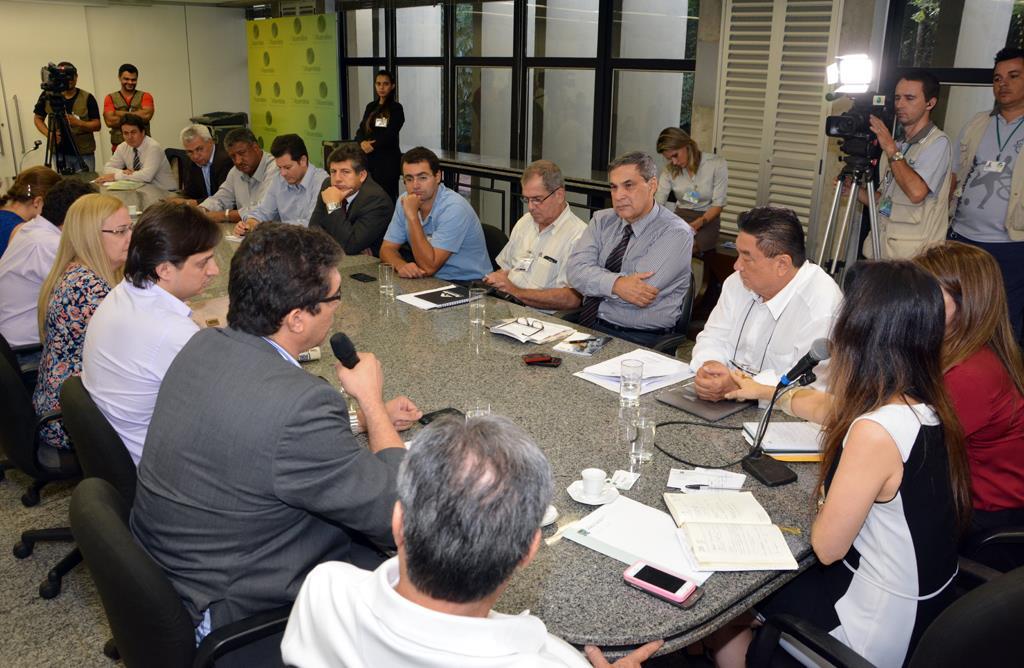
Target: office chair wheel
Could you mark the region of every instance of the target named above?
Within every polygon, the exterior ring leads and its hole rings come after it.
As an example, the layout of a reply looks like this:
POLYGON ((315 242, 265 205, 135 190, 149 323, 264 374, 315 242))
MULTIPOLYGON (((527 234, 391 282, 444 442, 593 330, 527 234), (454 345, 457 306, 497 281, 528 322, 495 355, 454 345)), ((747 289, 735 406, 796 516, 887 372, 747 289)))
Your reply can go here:
POLYGON ((110 638, 105 644, 103 650, 104 655, 111 659, 116 661, 120 659, 120 655, 113 638, 110 638))
POLYGON ((21 499, 22 504, 26 507, 33 507, 39 504, 40 496, 40 490, 35 485, 31 485, 22 496, 21 499))
POLYGON ((39 591, 40 597, 47 600, 52 599, 59 595, 61 591, 61 582, 58 578, 57 582, 48 578, 40 584, 39 591))
POLYGON ((18 559, 24 559, 30 556, 33 552, 34 544, 21 541, 15 545, 12 551, 14 556, 18 559))

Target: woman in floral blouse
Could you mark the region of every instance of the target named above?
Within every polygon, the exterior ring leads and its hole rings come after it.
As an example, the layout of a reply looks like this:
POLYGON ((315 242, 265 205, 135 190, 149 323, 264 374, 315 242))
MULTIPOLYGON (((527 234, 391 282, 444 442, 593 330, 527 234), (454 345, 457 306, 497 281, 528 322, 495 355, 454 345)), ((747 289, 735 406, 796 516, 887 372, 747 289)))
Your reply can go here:
MULTIPOLYGON (((37 414, 59 410, 59 392, 64 379, 81 373, 81 355, 87 325, 94 311, 112 287, 121 279, 131 236, 132 223, 126 208, 116 197, 102 194, 89 194, 78 199, 68 210, 56 259, 52 269, 42 286, 38 305, 40 338, 44 343, 37 384, 32 400, 37 414)), ((56 449, 68 449, 70 445, 60 421, 48 423, 41 436, 45 447, 40 448, 39 459, 43 465, 58 466, 60 459, 56 449)))

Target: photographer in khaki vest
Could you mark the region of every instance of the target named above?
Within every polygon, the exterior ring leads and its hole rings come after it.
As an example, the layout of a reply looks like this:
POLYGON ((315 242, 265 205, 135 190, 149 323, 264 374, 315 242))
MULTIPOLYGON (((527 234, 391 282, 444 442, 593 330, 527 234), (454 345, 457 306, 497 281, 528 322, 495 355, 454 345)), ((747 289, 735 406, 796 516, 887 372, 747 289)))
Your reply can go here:
MULTIPOLYGON (((67 90, 62 92, 64 109, 72 134, 74 144, 89 170, 95 172, 95 152, 96 144, 92 134, 100 130, 100 118, 98 105, 92 93, 77 88, 78 72, 72 63, 63 60, 57 67, 65 72, 70 77, 67 90)), ((35 126, 43 136, 48 136, 47 118, 54 110, 48 98, 48 94, 44 91, 40 96, 33 110, 35 126)), ((70 142, 58 132, 57 137, 57 152, 65 157, 75 155, 70 142)))
POLYGON ((138 70, 133 64, 124 64, 119 67, 118 76, 121 86, 120 90, 106 95, 104 102, 104 120, 110 132, 112 151, 123 141, 120 125, 125 115, 130 113, 142 119, 147 126, 143 129, 148 133, 148 126, 154 116, 155 110, 154 101, 151 94, 137 89, 138 70))
MULTIPOLYGON (((895 107, 897 120, 902 131, 900 141, 896 140, 882 121, 874 116, 870 116, 870 125, 883 152, 879 165, 879 187, 875 195, 878 211, 879 232, 882 256, 887 259, 911 257, 927 245, 944 239, 948 228, 948 202, 950 189, 952 153, 950 139, 930 119, 931 110, 935 107, 939 93, 939 82, 931 73, 917 70, 906 73, 895 87, 895 107)), ((871 256, 872 245, 869 238, 864 245, 865 255, 871 256)), ((861 203, 866 203, 867 193, 860 192, 861 203)))

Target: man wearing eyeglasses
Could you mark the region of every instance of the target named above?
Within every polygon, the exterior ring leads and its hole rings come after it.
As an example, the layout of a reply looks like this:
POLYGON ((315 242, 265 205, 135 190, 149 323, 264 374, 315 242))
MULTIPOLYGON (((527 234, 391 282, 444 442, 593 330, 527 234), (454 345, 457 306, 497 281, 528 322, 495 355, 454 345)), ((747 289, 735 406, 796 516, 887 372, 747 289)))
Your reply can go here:
MULTIPOLYGON (((322 343, 332 328, 342 298, 337 264, 344 252, 324 230, 281 224, 261 225, 247 235, 230 261, 228 327, 202 329, 183 347, 163 379, 138 471, 138 486, 131 522, 134 535, 170 578, 194 624, 198 638, 223 625, 294 600, 305 575, 322 561, 339 560, 374 568, 383 558, 354 540, 356 534, 387 548, 395 547, 390 529, 398 468, 407 452, 398 433, 422 415, 405 396, 384 402, 382 368, 373 353, 361 352, 354 368, 336 365, 337 381, 358 402, 361 412, 350 414, 344 397, 329 383, 299 367, 298 353, 322 343), (353 431, 367 431, 369 446, 360 444, 353 431)), ((266 649, 246 665, 279 665, 280 653, 266 649)))
POLYGON ((586 224, 575 215, 566 201, 563 176, 559 167, 551 161, 539 160, 532 163, 525 169, 521 180, 524 204, 529 210, 516 223, 508 242, 496 258, 500 269, 487 275, 484 282, 529 306, 541 309, 560 310, 577 308, 581 302, 580 294, 569 287, 566 275, 568 259, 575 243, 586 229, 586 224))
MULTIPOLYGON (((739 232, 736 242, 738 256, 733 274, 724 281, 721 295, 703 330, 697 337, 691 360, 691 369, 696 372, 695 389, 699 398, 710 401, 721 401, 729 391, 739 388, 733 374, 744 374, 772 386, 806 353, 816 339, 827 338, 842 295, 834 280, 818 266, 807 261, 803 229, 795 213, 787 209, 764 207, 744 212, 738 219, 739 232)), ((822 367, 818 367, 818 387, 823 387, 822 367)))
POLYGON ((151 206, 143 213, 131 237, 123 281, 112 290, 97 309, 87 331, 83 352, 83 383, 101 411, 121 438, 134 462, 138 464, 162 379, 177 354, 200 328, 190 317, 191 311, 185 301, 202 292, 219 272, 213 251, 223 236, 219 227, 198 209, 183 203, 162 202, 151 206))
POLYGON ((433 152, 423 147, 416 147, 402 155, 402 177, 406 192, 398 201, 380 249, 381 261, 393 266, 397 274, 404 278, 419 278, 431 276, 450 281, 470 281, 482 279, 492 268, 487 252, 481 222, 467 200, 442 184, 439 160, 433 152), (409 261, 402 256, 402 244, 408 244, 413 260, 409 261))

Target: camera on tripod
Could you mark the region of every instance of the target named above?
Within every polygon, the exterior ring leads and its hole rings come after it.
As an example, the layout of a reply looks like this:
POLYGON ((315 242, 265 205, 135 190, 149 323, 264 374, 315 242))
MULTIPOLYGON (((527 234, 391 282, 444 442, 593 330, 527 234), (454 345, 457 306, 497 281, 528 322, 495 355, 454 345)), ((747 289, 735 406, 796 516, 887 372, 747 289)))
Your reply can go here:
POLYGON ((56 65, 53 63, 49 63, 41 69, 41 81, 40 88, 51 96, 61 95, 66 92, 72 89, 72 85, 78 73, 74 67, 66 65, 56 65))
MULTIPOLYGON (((853 105, 850 109, 840 114, 826 117, 825 132, 827 136, 840 138, 839 149, 848 156, 854 156, 868 160, 877 160, 881 155, 882 150, 878 145, 875 134, 871 129, 869 117, 873 114, 887 126, 891 125, 893 118, 893 111, 886 103, 886 96, 871 92, 844 95, 852 101, 853 105)), ((826 99, 831 101, 843 97, 843 95, 827 94, 826 99)))

